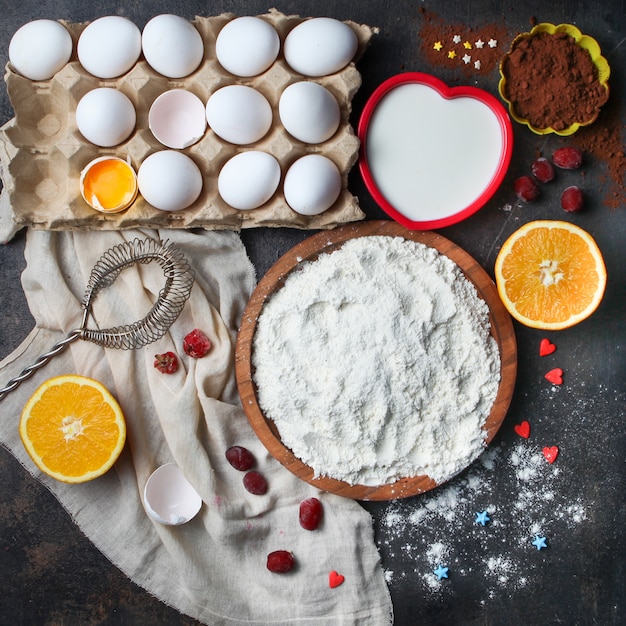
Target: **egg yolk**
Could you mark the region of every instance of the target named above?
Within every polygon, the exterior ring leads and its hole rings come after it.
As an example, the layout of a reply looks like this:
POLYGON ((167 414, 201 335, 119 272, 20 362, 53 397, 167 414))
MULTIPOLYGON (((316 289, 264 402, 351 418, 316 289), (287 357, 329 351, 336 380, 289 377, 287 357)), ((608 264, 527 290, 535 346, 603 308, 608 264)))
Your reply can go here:
POLYGON ((119 160, 105 160, 94 164, 85 175, 83 183, 83 195, 92 207, 102 210, 116 210, 128 207, 134 199, 137 191, 137 183, 135 175, 131 167, 126 162, 119 160))

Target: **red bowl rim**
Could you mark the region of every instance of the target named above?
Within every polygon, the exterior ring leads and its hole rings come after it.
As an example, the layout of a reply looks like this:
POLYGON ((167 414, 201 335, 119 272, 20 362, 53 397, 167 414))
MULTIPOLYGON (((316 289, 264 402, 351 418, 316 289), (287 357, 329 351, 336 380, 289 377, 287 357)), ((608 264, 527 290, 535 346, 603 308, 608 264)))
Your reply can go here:
POLYGON ((429 230, 453 225, 469 217, 482 208, 497 190, 505 176, 510 163, 513 146, 513 132, 511 120, 506 110, 497 98, 485 90, 468 85, 451 87, 435 76, 421 72, 405 72, 391 77, 383 82, 372 94, 365 105, 359 120, 357 132, 360 143, 359 168, 366 187, 378 205, 393 219, 407 228, 414 230, 429 230), (385 96, 396 87, 410 83, 427 85, 435 90, 445 99, 451 99, 459 97, 469 97, 474 98, 487 105, 494 113, 499 123, 502 134, 502 150, 498 166, 491 180, 480 195, 465 208, 451 215, 438 219, 422 221, 414 221, 403 214, 392 205, 379 190, 369 167, 367 156, 367 133, 372 116, 378 105, 385 96))

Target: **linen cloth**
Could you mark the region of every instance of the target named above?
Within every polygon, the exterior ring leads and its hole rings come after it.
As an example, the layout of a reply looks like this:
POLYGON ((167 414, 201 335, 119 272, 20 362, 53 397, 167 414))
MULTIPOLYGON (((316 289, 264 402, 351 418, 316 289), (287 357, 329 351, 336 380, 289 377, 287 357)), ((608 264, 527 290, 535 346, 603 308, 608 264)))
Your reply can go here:
MULTIPOLYGON (((136 583, 175 609, 207 624, 335 624, 384 625, 392 622, 392 607, 374 540, 370 515, 357 503, 316 489, 292 475, 268 454, 248 423, 239 402, 234 373, 234 346, 239 321, 255 283, 254 269, 236 232, 134 230, 103 232, 53 232, 29 230, 25 250, 27 265, 21 280, 36 326, 20 346, 0 364, 0 387, 82 322, 81 303, 92 267, 108 248, 137 237, 161 238, 177 245, 194 269, 196 281, 183 312, 161 340, 138 350, 108 350, 79 339, 0 402, 0 436, 3 443, 30 473, 47 486, 86 535, 105 556, 136 583), (67 485, 43 475, 32 462, 19 439, 18 424, 22 407, 38 385, 49 377, 72 372, 99 380, 115 395, 125 415, 128 433, 125 449, 113 468, 106 475, 85 484, 67 485), (145 514, 142 495, 147 478, 156 467, 169 462, 177 464, 204 500, 199 516, 181 526, 160 525, 145 514), (242 474, 230 466, 223 455, 231 444, 250 448, 270 486, 266 496, 251 495, 243 487, 242 474), (324 505, 324 522, 315 532, 302 529, 297 518, 301 499, 317 495, 324 505), (214 344, 210 354, 200 360, 187 357, 182 350, 182 338, 195 327, 204 330, 214 344), (277 549, 292 550, 298 565, 287 575, 273 574, 266 569, 266 554, 277 549), (180 370, 169 376, 153 368, 154 355, 171 350, 179 354, 180 370), (331 590, 327 578, 333 569, 346 577, 342 585, 331 590)), ((114 283, 98 294, 89 326, 107 328, 140 320, 147 314, 164 283, 163 270, 154 262, 125 269, 114 283)))

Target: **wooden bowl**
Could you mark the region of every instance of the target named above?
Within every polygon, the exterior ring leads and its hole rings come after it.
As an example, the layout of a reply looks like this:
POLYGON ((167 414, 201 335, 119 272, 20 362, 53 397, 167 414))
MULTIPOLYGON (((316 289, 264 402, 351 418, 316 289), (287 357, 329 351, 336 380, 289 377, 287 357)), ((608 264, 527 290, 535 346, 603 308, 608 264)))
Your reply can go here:
POLYGON ((426 475, 401 478, 395 482, 376 486, 353 484, 327 477, 314 477, 313 469, 301 461, 282 443, 279 432, 272 420, 265 417, 258 401, 251 358, 254 336, 258 318, 267 299, 283 285, 288 275, 303 262, 313 261, 322 253, 334 251, 349 239, 367 236, 400 236, 434 248, 454 261, 474 285, 480 297, 484 299, 490 310, 491 333, 499 347, 501 362, 501 380, 495 401, 483 427, 486 432, 486 445, 492 440, 506 415, 513 393, 517 369, 517 349, 512 320, 500 301, 495 285, 487 273, 469 254, 447 239, 432 231, 411 231, 392 221, 366 221, 318 233, 301 242, 282 256, 259 282, 246 307, 236 342, 235 367, 237 384, 244 411, 254 431, 270 453, 284 466, 301 479, 322 490, 358 500, 388 500, 412 496, 434 488, 439 485, 426 475))

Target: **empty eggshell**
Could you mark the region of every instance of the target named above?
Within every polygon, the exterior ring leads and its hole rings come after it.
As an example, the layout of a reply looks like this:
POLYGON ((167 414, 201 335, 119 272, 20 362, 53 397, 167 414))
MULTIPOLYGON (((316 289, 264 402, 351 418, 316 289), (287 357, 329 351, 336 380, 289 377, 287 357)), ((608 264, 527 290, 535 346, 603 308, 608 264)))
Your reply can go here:
POLYGON ((283 187, 286 203, 295 211, 303 215, 318 215, 332 206, 340 195, 342 186, 341 175, 335 163, 323 155, 311 154, 300 158, 291 165, 286 173, 283 187))
POLYGON ((275 157, 263 151, 251 150, 235 155, 223 166, 218 177, 218 191, 223 200, 233 208, 241 210, 249 210, 254 209, 262 205, 272 197, 276 190, 280 181, 281 172, 279 164, 275 157))
POLYGON ((202 190, 203 184, 202 174, 199 168, 191 158, 184 154, 175 150, 163 150, 152 154, 145 159, 139 167, 138 176, 139 191, 145 200, 157 209, 165 211, 178 211, 186 208, 195 202, 202 190))
POLYGON ((77 46, 77 52, 80 63, 89 73, 99 78, 109 79, 118 77, 127 72, 135 65, 141 53, 141 33, 139 29, 133 22, 126 18, 112 15, 99 18, 90 23, 80 35, 77 46))
POLYGON ((258 91, 251 87, 242 85, 230 85, 220 88, 210 96, 206 106, 206 117, 209 125, 216 135, 233 144, 244 145, 258 141, 266 135, 272 125, 272 109, 267 99, 258 91))
POLYGON ((122 92, 112 88, 104 87, 94 89, 86 93, 77 104, 75 115, 76 122, 78 129, 87 140, 100 147, 112 147, 120 144, 130 136, 136 126, 136 111, 130 99, 122 92))
POLYGON ((157 468, 150 476, 144 487, 144 502, 146 510, 150 517, 161 524, 170 525, 179 525, 188 522, 200 511, 202 504, 202 498, 184 475, 181 469, 174 464, 168 463, 157 468))
POLYGON ((25 24, 17 30, 11 39, 9 46, 9 59, 14 69, 23 76, 35 81, 48 80, 67 64, 71 56, 73 45, 70 33, 61 23, 47 19, 38 19, 25 24))
POLYGON ((305 143, 316 144, 326 141, 336 132, 341 120, 341 113, 339 105, 334 96, 323 86, 317 83, 308 81, 301 81, 289 85, 283 92, 279 100, 279 115, 284 128, 295 138, 305 143))
POLYGON ((274 62, 278 55, 280 47, 280 40, 278 34, 272 25, 259 17, 245 16, 234 19, 226 24, 219 33, 216 42, 216 56, 222 67, 232 74, 243 77, 249 77, 256 76, 267 70, 274 62))
POLYGON ((174 89, 165 92, 155 99, 150 108, 148 117, 149 127, 156 139, 169 148, 182 149, 192 145, 201 139, 205 132, 206 126, 205 106, 198 96, 189 91, 182 89, 174 89))
POLYGON ((141 38, 144 56, 149 65, 157 72, 169 78, 182 78, 187 76, 198 68, 204 57, 204 45, 201 35, 191 22, 177 15, 163 14, 154 17, 148 21, 143 30, 141 38))
POLYGON ((317 77, 332 74, 342 69, 353 59, 358 47, 358 39, 352 28, 343 22, 336 19, 325 17, 319 17, 307 20, 298 25, 287 35, 284 45, 285 60, 292 69, 306 76, 317 77))

